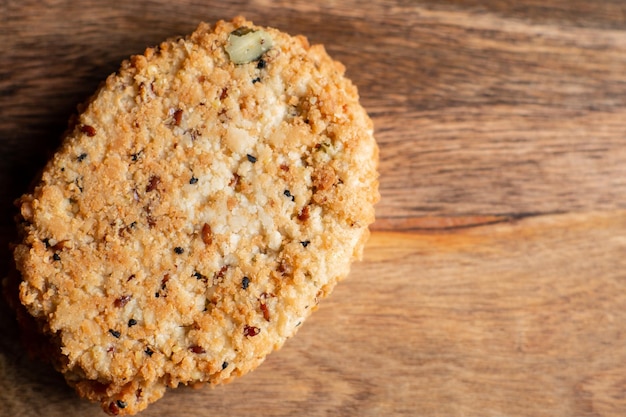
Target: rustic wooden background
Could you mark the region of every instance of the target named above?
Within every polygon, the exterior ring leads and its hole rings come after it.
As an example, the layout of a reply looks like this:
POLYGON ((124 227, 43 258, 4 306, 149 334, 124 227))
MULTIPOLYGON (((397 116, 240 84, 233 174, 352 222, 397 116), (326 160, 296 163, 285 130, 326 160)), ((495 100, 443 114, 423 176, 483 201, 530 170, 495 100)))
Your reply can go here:
MULTIPOLYGON (((259 23, 306 35, 315 43, 325 43, 331 54, 345 63, 375 123, 381 150, 381 201, 364 260, 284 349, 270 356, 259 370, 229 385, 212 390, 177 389, 142 414, 149 416, 626 416, 626 3, 622 0, 387 0, 365 1, 259 0, 23 1, 0 0, 0 268, 6 272, 12 235, 12 200, 22 192, 56 146, 70 114, 124 58, 173 35, 190 33, 200 20, 211 21, 243 14, 259 23)), ((22 354, 12 316, 0 307, 0 416, 100 416, 99 407, 77 399, 56 373, 22 354)))

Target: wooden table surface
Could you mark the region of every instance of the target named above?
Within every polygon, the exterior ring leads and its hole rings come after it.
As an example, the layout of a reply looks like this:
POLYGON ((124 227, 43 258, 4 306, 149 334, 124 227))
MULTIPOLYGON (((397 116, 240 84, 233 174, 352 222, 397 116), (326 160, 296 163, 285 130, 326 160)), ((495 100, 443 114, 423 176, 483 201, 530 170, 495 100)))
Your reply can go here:
MULTIPOLYGON (((288 344, 251 374, 224 387, 198 390, 183 388, 171 392, 141 415, 151 416, 626 416, 626 3, 622 0, 474 0, 280 1, 144 0, 138 1, 0 0, 0 268, 8 270, 14 198, 21 194, 55 148, 70 114, 124 58, 171 36, 191 32, 200 20, 210 21, 242 14, 258 23, 309 36, 312 43, 324 43, 335 58, 343 61, 376 125, 381 152, 381 200, 365 258, 288 344)), ((20 348, 13 319, 4 306, 0 310, 0 416, 99 416, 99 407, 77 399, 58 374, 27 357, 20 348)))

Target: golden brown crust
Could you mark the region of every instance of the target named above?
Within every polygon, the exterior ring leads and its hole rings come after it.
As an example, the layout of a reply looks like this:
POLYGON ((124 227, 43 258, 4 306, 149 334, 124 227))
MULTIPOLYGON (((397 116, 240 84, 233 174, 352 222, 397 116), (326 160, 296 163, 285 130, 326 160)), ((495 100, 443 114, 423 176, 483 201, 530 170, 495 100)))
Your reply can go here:
POLYGON ((118 73, 111 75, 79 116, 32 193, 20 198, 21 240, 14 250, 16 265, 22 276, 19 300, 56 342, 55 363, 81 396, 100 403, 111 414, 133 414, 160 398, 167 387, 205 382, 215 385, 251 371, 295 332, 317 303, 348 273, 351 261, 360 258, 379 195, 376 169, 378 156, 370 119, 359 104, 356 88, 344 77, 344 67, 331 59, 320 45, 310 46, 304 36, 291 37, 272 28, 263 28, 273 38, 273 47, 256 61, 235 66, 223 48, 232 31, 242 26, 260 29, 242 18, 217 23, 214 28, 202 23, 190 37, 167 41, 125 61, 118 73))

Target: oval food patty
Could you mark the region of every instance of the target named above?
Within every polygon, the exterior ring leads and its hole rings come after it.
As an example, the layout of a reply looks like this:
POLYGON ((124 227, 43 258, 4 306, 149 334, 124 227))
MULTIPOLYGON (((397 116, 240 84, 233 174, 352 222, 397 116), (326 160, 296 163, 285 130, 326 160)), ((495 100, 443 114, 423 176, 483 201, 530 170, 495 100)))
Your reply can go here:
POLYGON ((61 146, 46 167, 32 192, 20 198, 20 240, 14 252, 17 269, 21 274, 20 301, 50 340, 53 362, 82 397, 99 402, 108 414, 134 414, 162 396, 167 387, 200 382, 219 384, 252 370, 294 333, 319 302, 348 273, 351 262, 361 256, 379 196, 377 175, 378 151, 371 122, 358 100, 357 90, 344 75, 344 67, 330 58, 321 45, 310 46, 305 38, 257 26, 241 17, 229 22, 219 22, 213 27, 203 23, 189 37, 170 40, 125 61, 92 97, 68 131, 61 146))

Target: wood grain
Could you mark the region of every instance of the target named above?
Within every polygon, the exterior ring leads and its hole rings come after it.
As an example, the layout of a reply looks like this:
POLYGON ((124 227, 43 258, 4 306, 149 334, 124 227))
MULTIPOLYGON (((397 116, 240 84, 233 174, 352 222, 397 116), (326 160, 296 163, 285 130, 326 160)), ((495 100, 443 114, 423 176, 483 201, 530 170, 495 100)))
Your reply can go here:
MULTIPOLYGON (((529 416, 620 415, 626 405, 623 398, 626 377, 626 346, 624 340, 626 289, 626 211, 532 217, 518 222, 455 230, 447 233, 424 232, 418 233, 377 232, 372 235, 363 263, 355 265, 351 278, 343 282, 293 340, 253 373, 222 388, 197 390, 183 389, 168 393, 165 398, 145 412, 145 416, 186 415, 239 416, 253 415, 362 416, 402 415, 529 416), (611 264, 614 269, 595 276, 596 265, 611 264)), ((0 363, 1 386, 4 408, 13 415, 32 403, 43 416, 86 415, 94 406, 76 401, 68 388, 64 388, 59 376, 21 360, 11 364, 7 354, 0 363)))
MULTIPOLYGON (((226 2, 207 0, 143 0, 132 2, 0 0, 0 190, 0 248, 13 239, 12 200, 20 195, 54 149, 71 113, 124 58, 168 37, 191 32, 200 20, 211 21, 243 14, 257 22, 308 36, 313 43, 324 43, 331 54, 344 63, 374 121, 381 150, 381 200, 364 260, 284 349, 270 356, 259 370, 227 386, 212 390, 177 389, 145 412, 144 416, 415 416, 620 416, 626 414, 626 247, 626 6, 622 0, 516 0, 380 0, 370 1, 238 0, 226 2)), ((78 400, 55 372, 23 355, 12 315, 0 304, 0 416, 72 416, 99 415, 98 407, 78 400)), ((0 269, 8 270, 9 250, 0 250, 0 269)))

